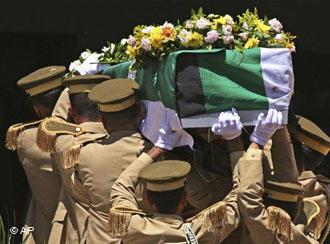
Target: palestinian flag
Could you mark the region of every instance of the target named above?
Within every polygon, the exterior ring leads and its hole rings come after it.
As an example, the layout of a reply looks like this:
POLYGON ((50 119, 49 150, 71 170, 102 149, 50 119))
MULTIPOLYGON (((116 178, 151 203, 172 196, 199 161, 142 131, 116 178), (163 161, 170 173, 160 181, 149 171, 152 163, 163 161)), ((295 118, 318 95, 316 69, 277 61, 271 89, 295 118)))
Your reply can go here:
POLYGON ((117 78, 130 77, 140 83, 142 99, 154 101, 162 101, 166 107, 177 111, 181 120, 183 127, 210 127, 217 119, 219 112, 235 107, 239 112, 242 122, 246 125, 253 125, 261 111, 266 113, 269 108, 275 108, 282 111, 286 122, 288 108, 293 90, 294 77, 293 72, 291 54, 289 50, 284 48, 255 48, 246 50, 242 53, 234 50, 219 49, 207 50, 183 50, 169 54, 162 62, 151 62, 147 68, 138 70, 133 73, 128 70, 131 62, 127 62, 112 66, 103 72, 113 77, 117 78))

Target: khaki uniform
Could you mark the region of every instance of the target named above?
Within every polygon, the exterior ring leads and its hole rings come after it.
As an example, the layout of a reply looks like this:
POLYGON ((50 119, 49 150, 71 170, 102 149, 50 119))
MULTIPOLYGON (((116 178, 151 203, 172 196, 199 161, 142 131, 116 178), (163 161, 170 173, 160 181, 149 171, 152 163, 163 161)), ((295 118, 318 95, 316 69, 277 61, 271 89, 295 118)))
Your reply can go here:
MULTIPOLYGON (((330 189, 330 180, 325 177, 321 175, 316 175, 311 171, 303 171, 300 176, 299 180, 302 185, 304 189, 304 194, 305 192, 304 198, 310 199, 317 203, 320 209, 320 213, 318 216, 318 218, 313 221, 313 226, 309 227, 314 234, 317 239, 321 239, 321 231, 325 229, 329 223, 328 208, 329 197, 330 189)), ((322 233, 322 237, 326 237, 329 233, 322 233)))
POLYGON ((64 135, 60 136, 56 139, 55 152, 52 156, 55 162, 58 171, 61 177, 63 184, 55 216, 54 217, 49 243, 84 243, 86 239, 86 231, 89 213, 89 202, 87 197, 87 193, 82 183, 76 173, 74 164, 68 164, 66 160, 70 149, 74 145, 90 141, 94 142, 98 138, 104 138, 107 133, 101 123, 95 122, 85 122, 80 125, 86 133, 76 137, 69 135, 64 135))
POLYGON ((51 222, 53 218, 57 205, 61 182, 58 174, 53 171, 51 158, 49 154, 41 151, 36 144, 37 127, 33 126, 32 128, 28 128, 19 134, 17 141, 17 151, 19 159, 21 162, 28 180, 32 193, 26 218, 25 225, 32 227, 34 227, 34 231, 23 235, 23 239, 24 243, 43 243, 47 241, 51 227, 51 222))
MULTIPOLYGON (((243 239, 243 243, 300 243, 298 244, 307 243, 319 243, 310 236, 309 230, 308 226, 301 224, 294 225, 292 222, 289 226, 290 234, 288 234, 288 240, 283 239, 285 230, 282 232, 283 224, 279 221, 272 226, 270 226, 273 217, 272 216, 271 207, 266 208, 263 203, 264 180, 263 173, 262 160, 263 154, 261 150, 253 149, 249 149, 238 165, 238 171, 240 182, 240 186, 238 196, 238 202, 241 214, 247 230, 247 232, 243 239)), ((286 211, 277 209, 280 214, 286 211)), ((284 160, 282 163, 286 163, 284 160)))
POLYGON ((109 137, 98 143, 92 143, 84 146, 81 150, 79 163, 76 168, 76 171, 87 193, 87 197, 89 202, 89 213, 90 213, 87 231, 87 243, 100 243, 119 242, 109 238, 108 229, 110 202, 110 195, 112 186, 121 173, 144 151, 149 149, 152 146, 136 131, 124 130, 122 131, 113 131, 109 137))
POLYGON ((122 243, 136 244, 141 243, 186 243, 185 228, 186 230, 188 225, 200 243, 217 243, 223 240, 238 226, 239 220, 239 216, 236 199, 238 184, 236 162, 244 152, 236 152, 231 154, 233 173, 233 184, 234 186, 232 190, 223 201, 219 202, 186 221, 186 223, 179 215, 173 215, 142 212, 138 207, 138 203, 134 194, 134 191, 138 182, 138 176, 140 171, 145 167, 154 161, 146 154, 142 154, 135 162, 130 165, 118 179, 113 186, 111 196, 113 207, 110 212, 110 232, 112 236, 122 236, 122 243), (127 221, 120 221, 123 219, 127 221))

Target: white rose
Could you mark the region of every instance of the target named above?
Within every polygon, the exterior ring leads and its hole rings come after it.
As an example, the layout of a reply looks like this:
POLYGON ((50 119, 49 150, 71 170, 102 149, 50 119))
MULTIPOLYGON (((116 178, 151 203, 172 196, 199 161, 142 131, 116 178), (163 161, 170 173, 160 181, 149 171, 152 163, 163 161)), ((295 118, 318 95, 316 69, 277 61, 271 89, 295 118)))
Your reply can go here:
POLYGON ((198 29, 206 29, 210 24, 209 20, 207 20, 207 19, 203 17, 201 18, 196 21, 196 25, 198 29))
POLYGON ((270 20, 269 19, 268 23, 272 28, 273 29, 277 32, 280 32, 281 31, 283 27, 280 21, 279 21, 275 18, 274 18, 270 20))
POLYGON ((222 28, 224 35, 230 35, 232 32, 232 26, 230 25, 226 25, 222 26, 222 28))
POLYGON ((142 31, 142 33, 147 34, 151 32, 154 28, 153 26, 148 26, 141 30, 142 31))
POLYGON ((180 33, 178 37, 183 44, 186 44, 188 42, 188 38, 190 34, 191 36, 191 32, 190 32, 185 29, 183 29, 180 33))
POLYGON ((193 22, 191 20, 187 20, 189 21, 186 21, 185 26, 187 29, 192 29, 194 26, 193 22))

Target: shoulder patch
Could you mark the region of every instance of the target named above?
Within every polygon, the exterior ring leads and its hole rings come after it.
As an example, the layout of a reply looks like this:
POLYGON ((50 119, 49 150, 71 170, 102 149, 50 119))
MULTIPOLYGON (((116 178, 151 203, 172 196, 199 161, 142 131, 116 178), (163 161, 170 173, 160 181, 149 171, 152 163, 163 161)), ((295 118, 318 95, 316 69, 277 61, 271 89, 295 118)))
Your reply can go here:
POLYGON ((291 218, 287 212, 282 209, 278 207, 273 206, 269 206, 267 209, 268 217, 268 222, 266 228, 271 231, 279 237, 282 241, 286 242, 290 242, 293 238, 293 229, 292 231, 291 222, 292 224, 291 218))
POLYGON ((13 151, 17 149, 18 146, 17 141, 19 134, 26 129, 36 126, 42 122, 44 120, 38 120, 38 121, 23 123, 13 124, 15 125, 10 126, 8 130, 7 129, 6 140, 6 148, 13 151))
POLYGON ((42 151, 49 152, 54 152, 56 139, 58 135, 70 135, 77 136, 83 134, 84 132, 83 128, 81 126, 67 122, 62 119, 55 117, 45 118, 40 124, 38 128, 37 137, 37 144, 42 151))
POLYGON ((78 138, 78 139, 68 150, 65 161, 64 162, 64 167, 67 168, 71 168, 75 166, 78 160, 80 153, 81 148, 86 145, 90 143, 96 142, 103 139, 108 136, 105 134, 88 134, 88 137, 86 134, 86 137, 78 138))
POLYGON ((196 215, 188 219, 187 218, 187 222, 201 221, 204 223, 202 229, 207 232, 212 232, 216 230, 216 229, 223 228, 227 225, 227 221, 226 210, 227 206, 225 202, 221 201, 217 203, 216 203, 202 211, 196 215))
POLYGON ((122 207, 114 207, 110 209, 109 214, 109 231, 110 237, 115 238, 121 237, 122 236, 127 233, 128 225, 129 227, 131 217, 133 214, 137 214, 145 217, 150 216, 152 215, 150 214, 138 209, 133 209, 122 207))

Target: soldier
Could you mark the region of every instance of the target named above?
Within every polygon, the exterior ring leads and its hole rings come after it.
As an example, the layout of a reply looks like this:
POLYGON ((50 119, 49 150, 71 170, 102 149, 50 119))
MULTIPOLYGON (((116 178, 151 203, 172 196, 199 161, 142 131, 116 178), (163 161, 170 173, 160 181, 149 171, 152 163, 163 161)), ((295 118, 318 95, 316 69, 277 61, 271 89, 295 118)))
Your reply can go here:
MULTIPOLYGON (((94 87, 88 95, 89 99, 97 104, 101 114, 103 124, 109 134, 107 138, 102 137, 92 138, 88 140, 80 140, 80 135, 76 139, 76 143, 68 149, 68 153, 63 152, 64 157, 67 162, 69 167, 74 167, 74 173, 75 181, 81 185, 81 191, 85 193, 85 198, 88 203, 88 216, 85 220, 84 225, 84 236, 81 242, 94 243, 118 243, 119 240, 111 239, 108 234, 108 228, 111 187, 114 182, 126 167, 130 164, 144 151, 150 148, 147 141, 143 138, 139 131, 140 120, 144 117, 143 109, 137 98, 136 93, 139 87, 135 81, 126 79, 115 79, 105 81, 94 87)), ((46 135, 60 134, 63 133, 63 126, 70 126, 64 123, 55 127, 53 122, 49 121, 49 124, 44 124, 46 135)), ((74 133, 74 129, 70 130, 68 129, 66 133, 74 133)), ((56 142, 56 147, 60 146, 61 142, 56 142)))
POLYGON ((291 134, 295 141, 295 153, 300 174, 299 180, 303 187, 305 199, 309 199, 315 201, 320 208, 320 213, 318 219, 314 221, 314 235, 322 244, 326 239, 330 229, 329 221, 330 187, 330 180, 324 175, 314 173, 316 168, 320 165, 325 157, 328 153, 330 148, 330 139, 318 126, 311 121, 301 116, 297 116, 297 120, 295 125, 290 127, 291 134))
MULTIPOLYGON (((185 182, 191 168, 190 164, 184 161, 172 160, 163 161, 152 164, 154 160, 163 154, 164 150, 155 146, 147 153, 144 153, 122 173, 113 186, 111 195, 112 207, 109 221, 110 235, 114 237, 122 237, 122 243, 128 243, 132 244, 143 243, 217 243, 225 239, 237 226, 239 222, 239 216, 236 199, 238 184, 236 163, 243 153, 243 149, 239 137, 242 128, 237 116, 231 112, 226 112, 227 116, 222 116, 227 119, 220 122, 218 126, 222 128, 216 132, 226 138, 230 138, 228 145, 232 162, 233 180, 233 189, 224 200, 213 205, 186 221, 182 220, 182 213, 187 200, 187 195, 184 188, 185 182), (154 212, 146 212, 139 209, 136 197, 134 191, 138 183, 138 178, 146 181, 147 194, 147 201, 153 206, 154 212), (229 136, 228 130, 232 132, 229 136)), ((168 128, 162 128, 165 132, 165 136, 170 138, 165 141, 172 142, 175 146, 175 133, 168 128)))
POLYGON ((101 75, 85 75, 68 78, 63 81, 63 85, 67 87, 67 93, 70 104, 68 111, 74 122, 77 126, 67 123, 63 120, 51 118, 44 121, 40 124, 39 128, 37 141, 40 148, 47 152, 52 152, 52 156, 63 183, 57 209, 53 220, 53 224, 49 240, 52 243, 78 243, 83 242, 86 238, 86 225, 89 214, 89 203, 86 191, 80 180, 75 173, 75 154, 79 153, 80 144, 88 143, 102 139, 108 135, 103 126, 101 116, 96 104, 88 99, 88 94, 93 87, 102 82, 109 79, 109 76, 101 75), (59 136, 54 136, 59 131, 59 136), (48 129, 49 125, 53 128, 48 129), (53 131, 52 135, 48 134, 53 131))
POLYGON ((53 171, 51 158, 48 153, 41 152, 36 144, 37 127, 44 118, 51 115, 55 105, 62 91, 62 77, 65 73, 65 67, 61 66, 52 66, 39 69, 19 80, 17 84, 28 93, 31 98, 35 112, 40 120, 30 123, 23 123, 11 126, 8 130, 7 135, 7 148, 11 150, 17 150, 18 155, 26 174, 32 193, 26 218, 25 225, 35 229, 28 233, 28 231, 23 234, 23 243, 42 243, 47 242, 49 235, 51 224, 57 205, 58 197, 61 184, 60 179, 57 173, 53 171))
POLYGON ((285 175, 289 168, 287 162, 291 165, 291 160, 295 158, 292 153, 288 155, 291 149, 288 149, 283 153, 281 162, 274 159, 274 174, 271 181, 269 177, 264 179, 267 175, 267 171, 263 172, 263 163, 262 165, 263 152, 260 148, 271 138, 275 131, 282 126, 282 116, 280 112, 270 109, 266 117, 259 115, 257 124, 250 138, 251 144, 247 152, 243 157, 238 166, 238 170, 240 181, 240 186, 238 196, 238 203, 243 220, 248 231, 243 237, 243 243, 276 243, 280 242, 289 243, 318 243, 313 234, 313 222, 319 215, 319 207, 315 202, 308 199, 302 201, 303 188, 298 183, 293 174, 288 173, 285 175))

